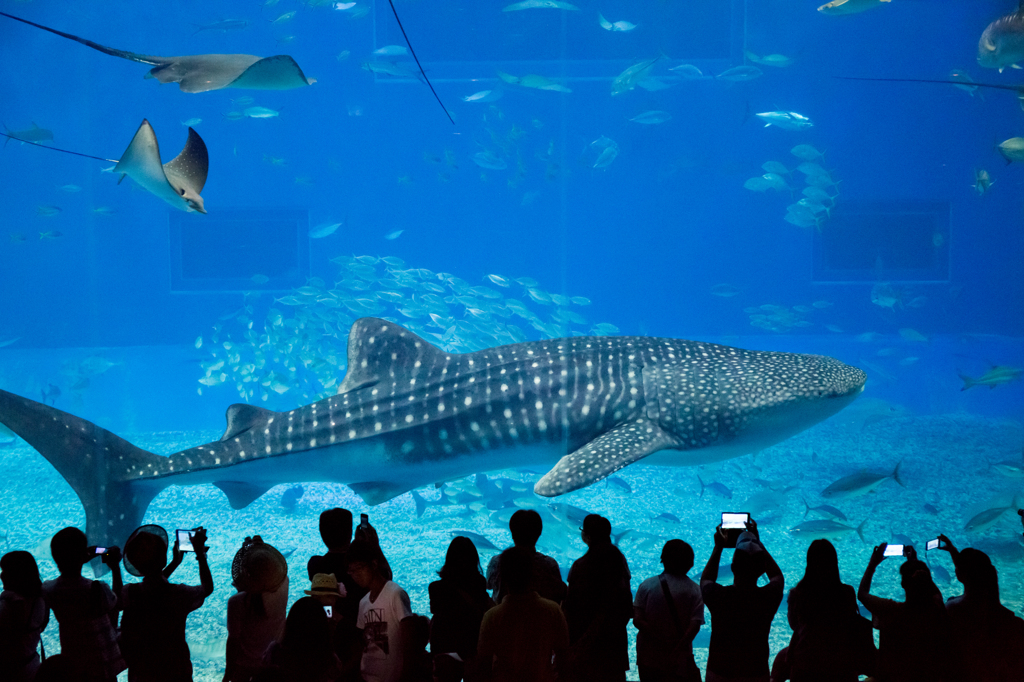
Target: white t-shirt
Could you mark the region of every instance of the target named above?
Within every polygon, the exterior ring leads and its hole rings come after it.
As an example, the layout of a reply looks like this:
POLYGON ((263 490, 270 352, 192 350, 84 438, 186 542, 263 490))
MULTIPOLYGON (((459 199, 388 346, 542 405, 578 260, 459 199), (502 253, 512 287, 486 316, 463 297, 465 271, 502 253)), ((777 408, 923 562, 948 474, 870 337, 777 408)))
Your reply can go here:
MULTIPOLYGON (((664 633, 671 639, 677 638, 677 629, 659 580, 665 579, 675 603, 681 626, 684 630, 692 623, 704 624, 704 605, 700 588, 694 581, 685 576, 675 576, 665 572, 644 581, 637 590, 634 601, 634 606, 643 610, 646 619, 654 630, 664 633)), ((662 643, 647 636, 643 633, 639 633, 637 639, 637 663, 658 670, 672 670, 674 664, 670 650, 666 650, 662 643)))
POLYGON ((375 601, 371 601, 369 592, 360 600, 357 627, 363 631, 364 642, 361 663, 361 672, 365 682, 395 682, 400 674, 401 662, 401 654, 398 638, 400 621, 404 618, 413 615, 408 594, 398 585, 392 581, 387 581, 375 601))

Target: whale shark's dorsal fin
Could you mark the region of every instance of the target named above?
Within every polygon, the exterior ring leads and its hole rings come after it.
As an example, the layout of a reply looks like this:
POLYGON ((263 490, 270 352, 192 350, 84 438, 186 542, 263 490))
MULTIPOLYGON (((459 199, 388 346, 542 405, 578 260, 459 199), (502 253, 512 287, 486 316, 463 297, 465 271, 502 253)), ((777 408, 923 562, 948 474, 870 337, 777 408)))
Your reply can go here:
POLYGON ((264 423, 270 418, 277 414, 272 411, 256 406, 245 404, 234 404, 228 407, 226 414, 227 425, 225 432, 219 441, 223 442, 236 437, 246 432, 256 424, 260 422, 264 423))
POLYGON ((367 317, 356 320, 350 331, 348 341, 348 371, 338 390, 340 394, 371 387, 386 381, 394 381, 400 376, 404 379, 429 370, 431 366, 444 362, 446 354, 414 333, 394 323, 379 318, 367 317))

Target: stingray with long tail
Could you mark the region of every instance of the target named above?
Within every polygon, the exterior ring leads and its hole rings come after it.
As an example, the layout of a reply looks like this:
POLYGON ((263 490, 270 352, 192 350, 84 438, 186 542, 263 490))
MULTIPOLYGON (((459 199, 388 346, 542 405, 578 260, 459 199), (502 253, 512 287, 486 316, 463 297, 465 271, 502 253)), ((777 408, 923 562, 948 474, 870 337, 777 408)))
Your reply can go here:
POLYGON ((979 87, 1011 91, 1016 93, 1021 105, 1024 110, 1024 85, 1010 85, 983 83, 965 80, 931 79, 909 78, 879 78, 836 76, 834 78, 845 80, 891 82, 904 82, 938 84, 950 84, 961 88, 970 89, 979 87))
MULTIPOLYGON (((152 66, 145 78, 155 78, 161 83, 177 83, 183 92, 196 93, 228 88, 274 90, 285 90, 311 85, 316 79, 308 78, 290 55, 278 55, 264 58, 243 54, 210 54, 164 57, 137 53, 109 47, 84 38, 36 23, 1 11, 1 15, 79 43, 105 54, 152 66)), ((454 121, 427 77, 410 42, 393 3, 389 0, 398 25, 424 80, 452 123, 454 121)))
POLYGON ((184 211, 206 213, 203 199, 200 195, 207 178, 209 162, 207 148, 201 137, 190 126, 185 147, 173 160, 162 164, 155 132, 149 122, 144 119, 128 147, 119 159, 110 159, 44 145, 1 132, 4 137, 43 148, 93 159, 115 163, 112 172, 121 176, 120 181, 129 176, 142 187, 175 207, 184 211))

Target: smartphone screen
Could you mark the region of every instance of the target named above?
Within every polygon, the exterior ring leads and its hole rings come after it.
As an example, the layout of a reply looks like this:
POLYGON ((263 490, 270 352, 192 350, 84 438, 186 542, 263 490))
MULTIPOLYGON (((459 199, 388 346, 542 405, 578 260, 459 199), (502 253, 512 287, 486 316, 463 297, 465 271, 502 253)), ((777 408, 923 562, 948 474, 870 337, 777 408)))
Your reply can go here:
POLYGON ((746 529, 746 524, 749 520, 749 513, 744 513, 724 512, 722 515, 722 521, 721 525, 723 529, 746 529))
POLYGON ((934 550, 939 548, 940 544, 940 539, 934 539, 927 541, 926 546, 926 551, 934 550))
POLYGON ((332 618, 333 614, 333 610, 331 605, 324 605, 324 609, 325 613, 328 618, 332 618))
POLYGON ((900 544, 887 544, 884 552, 884 556, 890 557, 897 556, 904 556, 904 545, 900 544))
POLYGON ((183 552, 195 552, 192 542, 192 538, 194 535, 195 531, 178 529, 176 532, 179 549, 183 552))
POLYGON ((368 515, 364 513, 361 516, 360 526, 363 528, 367 528, 369 524, 368 521, 368 515))

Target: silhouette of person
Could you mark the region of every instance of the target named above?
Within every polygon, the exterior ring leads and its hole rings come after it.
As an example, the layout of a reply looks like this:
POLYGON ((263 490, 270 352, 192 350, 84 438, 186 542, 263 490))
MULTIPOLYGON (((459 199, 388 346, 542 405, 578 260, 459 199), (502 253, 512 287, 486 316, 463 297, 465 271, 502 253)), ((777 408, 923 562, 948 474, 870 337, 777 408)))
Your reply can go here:
POLYGON ((431 619, 425 616, 417 614, 413 614, 402 619, 399 624, 399 639, 401 650, 401 669, 397 682, 432 682, 432 656, 427 650, 431 633, 431 619))
POLYGON ((64 654, 60 653, 48 657, 41 664, 36 672, 33 682, 70 682, 80 680, 76 675, 75 668, 64 654))
POLYGON ((282 639, 286 617, 289 587, 286 558, 275 548, 263 542, 260 535, 245 538, 232 563, 232 584, 238 592, 227 600, 227 626, 228 634, 223 682, 248 682, 252 676, 262 668, 264 655, 271 643, 282 639))
POLYGON ((295 602, 288 613, 282 638, 269 647, 264 658, 265 669, 253 677, 253 682, 325 682, 336 679, 341 673, 341 662, 334 652, 334 646, 331 640, 331 627, 322 603, 314 597, 303 597, 295 602))
POLYGON ((700 682, 700 672, 694 660, 692 642, 704 621, 704 605, 699 586, 686 575, 694 564, 694 553, 690 545, 679 539, 672 539, 665 543, 660 557, 665 571, 642 582, 635 594, 633 622, 638 631, 637 642, 637 664, 641 682, 700 682))
POLYGON ((884 560, 885 542, 874 549, 858 590, 858 598, 872 615, 875 628, 879 630, 879 641, 876 679, 880 682, 938 682, 959 680, 959 662, 952 649, 950 621, 942 602, 941 593, 932 580, 928 566, 917 558, 914 547, 905 547, 905 561, 900 567, 901 585, 905 592, 905 602, 899 602, 870 594, 873 576, 877 566, 884 560))
POLYGON ((429 583, 428 589, 432 619, 430 625, 430 648, 432 654, 456 653, 463 663, 463 677, 469 682, 479 679, 476 669, 476 652, 481 622, 485 612, 495 605, 486 590, 486 581, 481 572, 478 552, 471 539, 457 535, 449 544, 444 565, 438 572, 440 580, 429 583))
MULTIPOLYGON (((788 620, 793 633, 789 645, 781 656, 788 671, 788 678, 796 682, 816 682, 820 680, 835 682, 857 682, 859 673, 869 673, 874 659, 872 653, 857 650, 858 640, 853 631, 856 619, 860 618, 854 588, 841 582, 836 549, 826 538, 812 541, 807 551, 806 568, 803 577, 788 595, 788 620)), ((786 679, 773 668, 772 681, 786 679)), ((868 621, 860 619, 866 626, 868 621)), ((781 662, 777 657, 776 666, 781 662)))
POLYGON ((784 589, 784 578, 780 568, 760 540, 756 522, 752 518, 737 539, 732 561, 733 585, 725 586, 717 582, 721 554, 728 544, 728 537, 720 525, 716 528, 713 551, 703 571, 700 584, 703 598, 711 616, 712 627, 705 681, 716 682, 738 678, 748 682, 769 680, 769 635, 771 624, 781 602, 784 589), (762 572, 770 579, 767 585, 758 588, 757 582, 762 572))
POLYGON ((482 680, 497 682, 554 682, 558 679, 551 660, 560 661, 569 644, 569 632, 565 617, 557 604, 540 596, 531 586, 534 562, 532 550, 513 546, 501 553, 502 578, 507 594, 500 604, 485 613, 482 621, 477 652, 482 680))
MULTIPOLYGON (((567 588, 562 578, 558 564, 553 558, 536 551, 536 544, 542 534, 543 522, 539 513, 534 510, 521 509, 512 514, 509 523, 509 527, 515 547, 522 549, 530 555, 532 560, 531 579, 531 588, 544 598, 560 603, 565 599, 567 588)), ((508 590, 502 585, 500 560, 503 554, 496 554, 490 559, 487 570, 487 586, 491 591, 495 603, 501 603, 508 590)))
MULTIPOLYGON (((307 566, 308 577, 312 581, 316 574, 331 574, 343 585, 345 595, 336 602, 333 619, 336 624, 334 639, 335 650, 342 662, 343 670, 340 680, 344 682, 358 682, 360 678, 359 671, 363 648, 362 631, 356 626, 360 602, 367 590, 358 585, 348 572, 348 553, 353 533, 353 518, 350 511, 342 508, 332 508, 321 513, 319 523, 321 537, 328 551, 325 555, 310 557, 307 566)), ((377 538, 376 533, 367 522, 367 527, 360 530, 359 535, 372 533, 374 544, 377 538)), ((389 579, 392 573, 381 551, 377 559, 383 561, 389 579)))
MULTIPOLYGON (((163 572, 167 564, 168 536, 162 527, 153 525, 144 525, 134 531, 125 545, 125 567, 131 574, 142 577, 142 582, 124 586, 121 594, 122 616, 120 643, 128 665, 128 682, 192 682, 192 667, 189 649, 185 638, 187 615, 202 606, 206 597, 214 592, 214 584, 207 558, 206 531, 201 527, 195 529, 192 544, 198 565, 201 585, 195 586, 169 583, 163 572)), ((180 564, 182 551, 176 537, 173 547, 176 563, 180 564)))
POLYGON ((589 550, 573 563, 569 573, 567 594, 562 606, 569 629, 570 643, 561 672, 567 680, 608 681, 624 680, 629 666, 627 626, 633 614, 633 600, 630 584, 631 577, 625 556, 611 542, 611 525, 607 518, 594 514, 585 517, 580 535, 589 550))
POLYGON ((111 569, 113 590, 105 582, 85 579, 82 575, 83 565, 97 557, 96 548, 89 549, 86 535, 79 528, 69 527, 56 533, 50 543, 51 553, 60 573, 58 578, 44 582, 42 586, 43 598, 59 623, 62 660, 75 673, 71 679, 93 682, 113 682, 126 667, 115 633, 118 601, 115 590, 121 590, 120 549, 111 546, 102 557, 102 562, 111 569))
POLYGON ((7 682, 31 682, 41 662, 37 649, 40 643, 40 636, 49 621, 49 611, 42 597, 42 584, 34 557, 27 551, 12 551, 0 557, 0 581, 3 585, 3 591, 0 595, 0 680, 7 682))
POLYGON ((356 583, 367 591, 360 602, 357 626, 362 631, 364 643, 360 671, 365 682, 397 682, 402 669, 401 648, 399 641, 399 625, 402 619, 413 615, 408 594, 398 584, 388 579, 379 562, 380 550, 371 541, 357 539, 348 550, 348 570, 356 583))
POLYGON ((945 606, 949 615, 954 645, 964 670, 974 679, 995 682, 1024 680, 1024 621, 1000 603, 998 573, 985 552, 970 548, 958 551, 945 535, 940 535, 940 549, 948 551, 953 559, 957 578, 964 586, 964 595, 948 598, 945 606))

